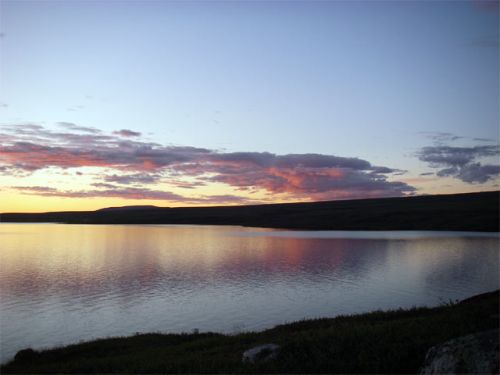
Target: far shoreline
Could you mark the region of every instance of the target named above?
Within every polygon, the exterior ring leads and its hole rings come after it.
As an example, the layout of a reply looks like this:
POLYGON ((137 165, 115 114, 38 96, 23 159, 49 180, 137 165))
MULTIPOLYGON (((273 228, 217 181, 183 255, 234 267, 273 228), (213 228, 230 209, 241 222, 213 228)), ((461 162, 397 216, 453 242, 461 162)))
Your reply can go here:
POLYGON ((290 203, 242 206, 193 207, 169 208, 133 206, 103 209, 95 211, 80 211, 33 213, 0 213, 0 223, 37 223, 94 224, 161 224, 184 225, 230 225, 259 228, 296 230, 377 231, 444 231, 475 232, 499 232, 500 192, 488 192, 442 195, 414 196, 410 197, 350 200, 303 203, 290 203))

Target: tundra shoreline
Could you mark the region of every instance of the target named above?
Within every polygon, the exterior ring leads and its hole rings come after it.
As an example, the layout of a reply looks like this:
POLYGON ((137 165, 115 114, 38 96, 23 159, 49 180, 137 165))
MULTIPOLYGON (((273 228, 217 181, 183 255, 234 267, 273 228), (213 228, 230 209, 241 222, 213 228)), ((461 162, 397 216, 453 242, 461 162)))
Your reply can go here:
POLYGON ((353 315, 302 321, 282 325, 260 332, 251 332, 229 335, 213 333, 169 334, 139 334, 129 337, 107 338, 38 352, 29 349, 18 352, 15 359, 0 368, 0 373, 416 373, 422 366, 428 349, 451 339, 468 334, 499 328, 499 290, 470 297, 460 302, 454 300, 434 308, 424 307, 375 312, 353 315), (251 363, 242 361, 242 355, 247 349, 267 343, 277 344, 280 348, 276 357, 270 360, 251 363))

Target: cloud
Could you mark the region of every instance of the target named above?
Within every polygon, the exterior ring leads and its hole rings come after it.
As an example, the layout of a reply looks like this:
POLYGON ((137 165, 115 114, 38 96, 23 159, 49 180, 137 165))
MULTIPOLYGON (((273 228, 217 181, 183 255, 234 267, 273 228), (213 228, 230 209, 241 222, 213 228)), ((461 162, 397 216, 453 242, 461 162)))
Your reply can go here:
MULTIPOLYGON (((373 166, 369 161, 358 158, 313 153, 280 155, 268 152, 224 152, 203 148, 184 146, 169 146, 137 140, 124 139, 122 134, 104 134, 96 129, 81 127, 71 123, 58 123, 69 131, 63 132, 53 131, 37 124, 23 124, 3 127, 4 131, 0 133, 0 164, 27 173, 42 169, 54 167, 62 168, 99 167, 105 170, 97 183, 107 184, 134 185, 134 188, 115 189, 105 194, 115 194, 123 197, 131 195, 140 196, 143 191, 149 198, 156 196, 166 199, 183 200, 180 196, 165 194, 151 190, 140 190, 139 186, 163 181, 177 187, 192 188, 212 183, 224 184, 240 190, 250 192, 261 191, 270 194, 282 194, 290 199, 302 199, 323 200, 343 198, 359 198, 381 196, 401 196, 415 193, 415 188, 403 182, 389 180, 390 175, 394 176, 406 172, 383 166, 373 166)), ((86 196, 104 193, 100 190, 85 192, 86 196)))
POLYGON ((90 185, 97 188, 112 189, 116 189, 120 188, 120 187, 114 184, 98 182, 99 183, 93 183, 90 185))
POLYGON ((25 177, 29 176, 32 172, 33 171, 28 171, 21 169, 17 168, 16 165, 0 165, 0 175, 14 177, 25 177))
POLYGON ((500 165, 482 165, 479 163, 472 163, 459 168, 449 168, 441 170, 436 174, 439 176, 451 176, 456 177, 465 182, 472 183, 482 183, 486 182, 491 179, 500 174, 500 165))
POLYGON ((69 130, 81 132, 86 132, 94 134, 98 134, 102 132, 101 131, 95 128, 89 127, 79 126, 73 123, 65 122, 58 122, 57 124, 58 126, 69 130))
POLYGON ((103 190, 69 190, 63 191, 51 187, 37 186, 13 186, 11 188, 22 192, 26 194, 30 194, 42 196, 69 198, 86 198, 105 197, 112 198, 135 199, 164 200, 184 201, 185 198, 177 194, 164 191, 136 188, 117 188, 110 184, 94 184, 94 186, 107 188, 103 190))
POLYGON ((10 188, 17 190, 27 193, 36 193, 36 195, 49 195, 56 194, 58 193, 57 189, 49 187, 41 186, 13 186, 10 188))
POLYGON ((263 167, 290 168, 294 167, 307 168, 349 168, 361 170, 371 168, 370 163, 364 160, 356 158, 347 158, 330 155, 314 154, 297 154, 277 155, 267 152, 232 152, 234 153, 216 154, 212 156, 212 161, 216 163, 231 165, 249 165, 263 167))
POLYGON ((473 138, 473 141, 483 142, 496 143, 497 141, 496 139, 490 138, 473 138))
POLYGON ((497 145, 486 145, 466 147, 454 147, 443 145, 424 147, 416 154, 421 161, 427 162, 430 167, 438 169, 437 175, 441 177, 454 177, 468 183, 484 183, 500 174, 500 165, 483 165, 477 160, 482 158, 497 157, 500 155, 500 147, 497 145))
POLYGON ((139 173, 137 174, 133 174, 117 175, 117 174, 105 176, 104 180, 108 182, 112 182, 126 185, 133 184, 148 184, 157 182, 161 178, 161 174, 145 173, 139 173))
POLYGON ((447 142, 463 139, 466 137, 456 135, 452 133, 446 132, 445 132, 423 131, 418 133, 421 134, 438 144, 442 144, 443 142, 447 142))
POLYGON ((168 183, 173 186, 184 189, 194 189, 198 187, 206 186, 207 185, 205 182, 201 181, 184 181, 172 179, 169 179, 168 183))
POLYGON ((84 131, 91 132, 91 134, 79 134, 67 132, 54 132, 39 125, 29 124, 4 127, 5 132, 0 134, 0 162, 13 165, 21 169, 32 171, 52 166, 64 168, 69 168, 86 166, 93 167, 110 167, 124 170, 147 171, 158 170, 172 164, 191 160, 199 154, 211 153, 210 150, 191 147, 162 146, 155 143, 126 140, 119 137, 101 134, 91 128, 80 127, 69 123, 63 123, 63 127, 76 131, 84 131))
POLYGON ((85 108, 85 106, 81 105, 76 105, 74 106, 69 107, 65 110, 72 112, 75 112, 81 110, 85 108))
POLYGON ((51 187, 39 186, 13 186, 9 188, 19 191, 24 194, 49 197, 68 198, 117 198, 135 200, 154 200, 171 201, 200 204, 252 204, 261 203, 261 201, 232 195, 222 195, 202 196, 198 198, 186 197, 171 192, 140 188, 120 188, 111 184, 95 183, 93 186, 104 189, 82 190, 59 190, 51 187))
POLYGON ((342 167, 311 168, 296 166, 290 167, 249 168, 238 173, 225 171, 225 173, 219 173, 205 179, 209 181, 223 183, 243 189, 253 188, 257 186, 272 193, 289 193, 295 196, 321 197, 327 199, 337 198, 340 193, 361 197, 371 196, 370 192, 375 191, 382 196, 402 195, 403 192, 413 192, 414 188, 398 182, 389 182, 384 175, 367 173, 363 170, 358 170, 342 167))
POLYGON ((422 148, 418 155, 421 161, 425 161, 434 166, 442 166, 442 165, 454 167, 461 167, 466 165, 478 158, 493 156, 496 156, 500 154, 500 147, 497 145, 490 145, 466 147, 456 147, 446 146, 431 146, 422 148))
POLYGON ((123 130, 115 131, 114 130, 113 134, 116 135, 124 137, 137 137, 141 136, 142 133, 125 129, 121 129, 123 130))

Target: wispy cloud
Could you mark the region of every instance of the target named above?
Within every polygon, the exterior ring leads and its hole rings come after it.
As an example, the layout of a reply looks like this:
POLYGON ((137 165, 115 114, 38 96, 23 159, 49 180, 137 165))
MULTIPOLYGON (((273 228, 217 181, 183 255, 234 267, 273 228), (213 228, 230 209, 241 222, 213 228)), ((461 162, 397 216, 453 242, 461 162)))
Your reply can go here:
POLYGON ((136 199, 165 200, 184 201, 185 198, 177 194, 171 192, 137 188, 129 188, 121 189, 116 187, 109 189, 109 187, 113 187, 113 185, 100 184, 99 187, 107 187, 107 189, 85 190, 59 190, 55 188, 42 186, 15 186, 10 188, 29 194, 44 196, 48 196, 68 198, 83 198, 104 197, 113 198, 136 199))
POLYGON ((456 135, 456 134, 445 132, 423 131, 418 133, 422 135, 436 143, 441 144, 445 142, 455 141, 460 139, 464 139, 466 137, 456 135))
MULTIPOLYGON (((86 191, 85 196, 96 194, 111 194, 122 197, 149 197, 182 201, 183 197, 151 190, 145 191, 136 186, 172 181, 172 186, 191 188, 212 183, 222 183, 247 192, 263 191, 272 194, 283 194, 295 199, 316 199, 357 198, 379 196, 400 196, 413 193, 415 188, 403 182, 392 181, 388 178, 405 172, 384 166, 374 166, 368 161, 359 158, 320 154, 290 154, 280 155, 268 152, 222 152, 210 149, 182 146, 167 146, 135 139, 124 139, 121 133, 108 135, 91 128, 82 127, 69 123, 60 123, 67 131, 57 132, 36 124, 25 124, 3 127, 4 131, 0 133, 0 164, 26 173, 51 167, 68 168, 91 167, 101 167, 115 172, 102 174, 100 183, 113 183, 121 185, 134 185, 134 188, 92 191, 86 191)), ((65 192, 76 197, 79 193, 65 192)), ((140 132, 127 131, 136 134, 140 132)))
POLYGON ((141 136, 141 133, 135 131, 124 129, 121 130, 112 132, 114 133, 113 134, 124 137, 137 137, 141 136))
POLYGON ((101 131, 95 128, 89 127, 79 126, 73 123, 65 122, 58 122, 57 125, 68 130, 80 132, 85 132, 94 134, 98 134, 102 132, 101 131))
POLYGON ((251 204, 262 203, 262 201, 233 195, 217 195, 196 197, 196 198, 182 196, 171 192, 142 188, 120 188, 111 184, 93 184, 93 186, 104 189, 74 190, 59 190, 55 188, 43 186, 11 186, 10 188, 28 195, 65 198, 117 198, 135 200, 152 200, 171 201, 198 204, 251 204))
POLYGON ((454 147, 443 145, 424 147, 416 154, 421 161, 427 162, 431 168, 439 169, 436 174, 441 177, 449 176, 457 178, 468 183, 484 183, 500 174, 500 165, 496 164, 488 164, 484 165, 477 160, 490 157, 498 157, 500 154, 500 147, 497 145, 488 145, 465 147, 454 147))
POLYGON ((499 141, 491 138, 473 138, 473 141, 482 142, 484 142, 495 143, 499 141))
POLYGON ((149 173, 138 173, 136 174, 126 174, 118 175, 116 174, 104 176, 104 180, 108 182, 112 182, 126 185, 135 184, 149 184, 157 182, 161 178, 161 174, 149 173))

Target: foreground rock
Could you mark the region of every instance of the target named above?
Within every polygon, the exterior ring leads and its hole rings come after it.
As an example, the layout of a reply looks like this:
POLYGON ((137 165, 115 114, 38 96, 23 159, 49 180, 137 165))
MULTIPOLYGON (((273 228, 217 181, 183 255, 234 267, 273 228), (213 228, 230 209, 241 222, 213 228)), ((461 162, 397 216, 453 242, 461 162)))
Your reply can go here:
POLYGON ((433 347, 427 352, 424 365, 420 370, 419 374, 457 374, 461 373, 482 374, 498 374, 499 370, 499 337, 500 331, 497 329, 460 337, 433 347))
POLYGON ((242 357, 243 362, 247 362, 252 363, 267 361, 276 357, 279 351, 280 346, 270 343, 272 344, 263 344, 247 350, 243 354, 243 359, 242 357))

